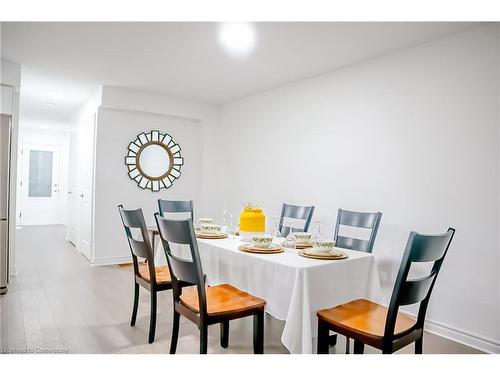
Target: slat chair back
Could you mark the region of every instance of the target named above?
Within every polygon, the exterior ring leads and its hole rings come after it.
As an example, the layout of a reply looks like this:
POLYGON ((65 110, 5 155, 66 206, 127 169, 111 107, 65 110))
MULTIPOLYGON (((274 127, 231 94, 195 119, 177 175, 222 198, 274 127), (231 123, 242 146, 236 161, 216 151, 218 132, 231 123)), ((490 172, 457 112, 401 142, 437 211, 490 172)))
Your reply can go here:
POLYGON ((392 294, 387 315, 384 336, 384 347, 390 347, 395 339, 394 331, 398 312, 400 306, 410 305, 420 303, 415 329, 423 329, 426 312, 432 291, 443 262, 456 230, 450 227, 446 233, 435 235, 425 235, 414 232, 410 233, 406 248, 401 263, 392 294), (420 263, 422 262, 434 262, 431 270, 428 275, 414 279, 407 279, 412 263, 420 263))
POLYGON ((159 213, 155 213, 155 217, 170 271, 171 276, 174 301, 179 303, 182 290, 182 285, 191 284, 196 285, 198 291, 199 309, 201 320, 204 320, 207 314, 207 309, 205 283, 205 279, 203 271, 197 243, 192 219, 176 220, 164 218, 159 213), (170 243, 185 245, 189 245, 191 256, 191 260, 181 258, 173 254, 171 250, 170 243))
POLYGON ((189 213, 192 220, 194 220, 193 211, 193 200, 185 201, 178 201, 166 200, 158 199, 158 206, 160 215, 164 217, 166 213, 189 213))
POLYGON ((366 252, 370 253, 372 252, 382 215, 380 212, 374 213, 356 212, 339 209, 338 212, 334 235, 334 239, 337 247, 366 252), (370 234, 368 240, 361 239, 339 235, 340 225, 352 227, 370 229, 370 234))
POLYGON ((150 278, 150 282, 155 285, 156 279, 154 261, 154 255, 149 236, 142 209, 130 210, 125 210, 121 204, 118 208, 131 252, 135 275, 138 276, 139 272, 138 257, 147 260, 150 278), (131 230, 138 229, 141 234, 141 238, 134 238, 131 230))
POLYGON ((278 229, 282 236, 286 237, 290 232, 299 231, 307 232, 313 215, 314 210, 315 206, 299 206, 283 203, 280 218, 279 225, 278 229), (296 228, 289 226, 285 225, 285 219, 303 220, 304 224, 302 228, 296 228))

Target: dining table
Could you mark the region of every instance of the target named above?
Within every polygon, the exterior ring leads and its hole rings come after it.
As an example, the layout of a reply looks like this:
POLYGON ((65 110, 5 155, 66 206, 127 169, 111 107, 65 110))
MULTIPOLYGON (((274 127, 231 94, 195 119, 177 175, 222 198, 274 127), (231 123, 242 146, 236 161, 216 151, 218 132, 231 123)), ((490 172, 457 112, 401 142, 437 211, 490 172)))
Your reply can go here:
MULTIPOLYGON (((242 290, 266 301, 265 311, 275 318, 285 322, 281 338, 282 343, 290 353, 302 353, 311 354, 315 352, 317 331, 317 311, 361 298, 374 299, 380 294, 380 282, 374 254, 358 251, 342 249, 348 255, 346 259, 332 260, 313 259, 300 256, 298 250, 284 247, 284 252, 271 254, 261 254, 244 252, 239 249, 244 243, 237 235, 222 239, 197 239, 203 271, 206 275, 208 285, 230 284, 242 290)), ((184 245, 170 244, 171 250, 176 256, 191 259, 189 247, 184 245)), ((163 251, 155 251, 155 266, 167 264, 163 251)), ((282 239, 275 238, 273 243, 281 243, 282 239)))

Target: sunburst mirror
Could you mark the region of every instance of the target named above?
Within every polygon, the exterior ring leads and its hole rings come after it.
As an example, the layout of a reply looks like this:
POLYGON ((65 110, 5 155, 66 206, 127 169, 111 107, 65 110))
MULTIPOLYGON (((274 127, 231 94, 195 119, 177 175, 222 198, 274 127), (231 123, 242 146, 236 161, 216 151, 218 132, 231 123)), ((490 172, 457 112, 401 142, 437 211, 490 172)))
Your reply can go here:
POLYGON ((137 182, 138 186, 143 189, 150 189, 153 191, 158 191, 163 188, 167 188, 171 187, 175 180, 179 178, 181 174, 181 168, 184 162, 181 152, 180 146, 174 141, 170 135, 164 134, 157 130, 153 130, 147 133, 142 133, 138 135, 136 139, 129 144, 127 156, 125 158, 125 163, 129 170, 128 174, 130 178, 137 182))

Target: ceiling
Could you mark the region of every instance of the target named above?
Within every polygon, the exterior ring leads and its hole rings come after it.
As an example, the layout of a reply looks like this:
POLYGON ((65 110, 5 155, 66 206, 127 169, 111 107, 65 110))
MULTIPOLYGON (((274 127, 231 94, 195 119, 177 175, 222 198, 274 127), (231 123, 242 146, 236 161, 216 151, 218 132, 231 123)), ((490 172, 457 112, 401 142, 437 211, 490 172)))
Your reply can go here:
POLYGON ((74 115, 76 111, 89 97, 99 86, 98 84, 74 79, 53 73, 46 73, 30 66, 25 66, 22 70, 21 89, 20 110, 21 126, 24 126, 27 122, 22 120, 29 117, 30 127, 36 126, 36 119, 52 123, 52 127, 65 128, 69 126, 68 121, 74 115), (60 97, 54 97, 50 93, 54 91, 63 95, 60 97))
POLYGON ((355 63, 453 34, 480 25, 479 23, 389 23, 256 23, 257 42, 255 50, 247 58, 232 58, 226 54, 217 41, 217 23, 30 23, 5 23, 1 24, 1 58, 20 63, 22 68, 22 112, 65 119, 98 85, 112 85, 168 94, 215 104, 220 104, 355 63), (56 106, 46 108, 44 94, 48 90, 60 91, 65 95, 56 106))

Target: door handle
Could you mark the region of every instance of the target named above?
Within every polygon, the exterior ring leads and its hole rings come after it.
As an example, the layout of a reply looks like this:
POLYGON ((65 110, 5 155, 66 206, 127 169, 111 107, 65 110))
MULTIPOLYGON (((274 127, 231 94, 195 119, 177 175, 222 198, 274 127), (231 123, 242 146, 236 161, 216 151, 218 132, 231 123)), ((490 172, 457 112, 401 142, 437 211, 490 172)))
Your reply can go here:
POLYGON ((55 189, 57 190, 53 190, 53 192, 59 192, 59 190, 55 189))
POLYGON ((79 194, 79 197, 83 198, 84 196, 84 194, 79 194))
POLYGON ((67 194, 70 195, 73 193, 70 191, 68 191, 67 194))

